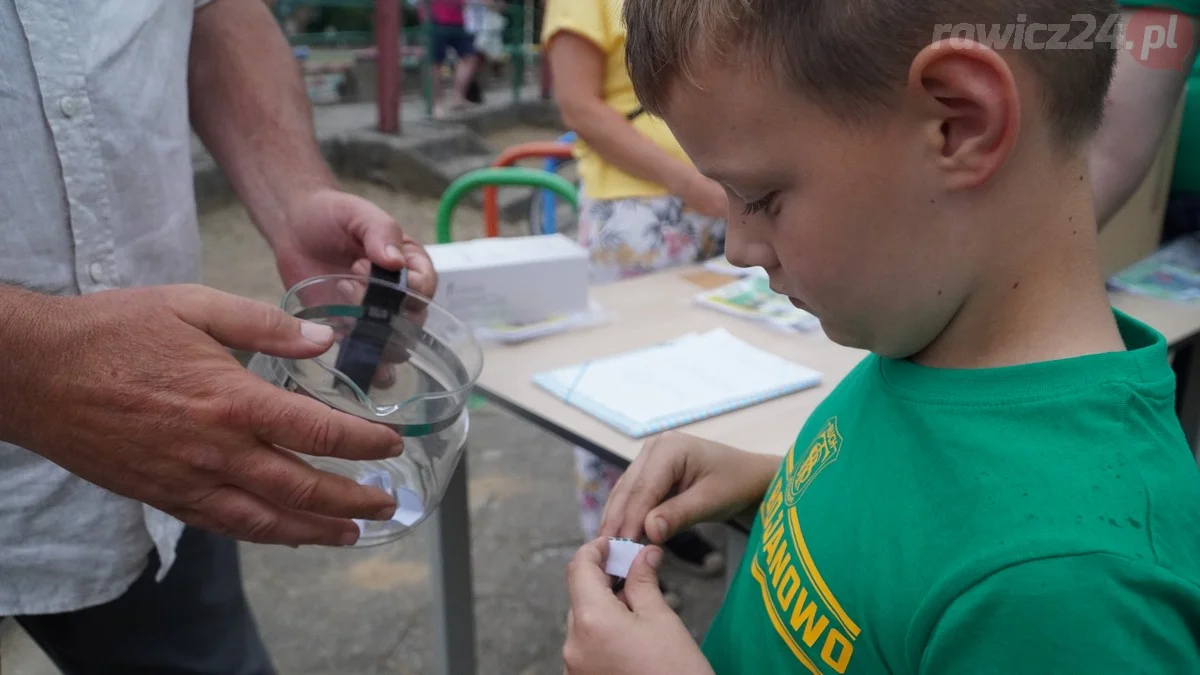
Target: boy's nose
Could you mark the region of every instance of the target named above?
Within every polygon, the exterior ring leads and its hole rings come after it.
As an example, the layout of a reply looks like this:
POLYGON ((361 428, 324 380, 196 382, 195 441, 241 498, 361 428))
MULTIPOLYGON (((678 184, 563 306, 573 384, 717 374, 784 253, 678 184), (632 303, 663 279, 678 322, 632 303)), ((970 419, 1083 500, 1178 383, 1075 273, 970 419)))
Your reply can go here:
POLYGON ((753 267, 762 267, 771 269, 777 266, 777 261, 773 248, 766 242, 749 238, 744 234, 736 234, 731 230, 727 235, 726 242, 726 257, 733 266, 748 268, 753 267))

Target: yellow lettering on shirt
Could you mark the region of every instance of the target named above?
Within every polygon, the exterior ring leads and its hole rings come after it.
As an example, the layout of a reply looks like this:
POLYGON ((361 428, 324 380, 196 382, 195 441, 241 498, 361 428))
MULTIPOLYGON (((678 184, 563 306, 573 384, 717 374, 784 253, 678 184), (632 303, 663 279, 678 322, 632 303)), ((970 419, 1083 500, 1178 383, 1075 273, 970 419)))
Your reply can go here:
POLYGON ((796 610, 792 613, 789 623, 793 631, 800 631, 800 625, 804 625, 802 640, 807 646, 812 647, 824 632, 829 623, 828 616, 817 617, 818 605, 814 602, 807 602, 807 589, 803 589, 800 600, 796 606, 796 610))
POLYGON ((779 509, 783 502, 782 483, 775 482, 767 498, 763 501, 760 512, 764 522, 771 521, 779 509))
POLYGON ((769 562, 775 558, 784 534, 784 526, 781 518, 768 532, 764 533, 764 544, 763 549, 767 554, 769 562))
POLYGON ((815 675, 827 673, 845 673, 853 656, 855 642, 861 631, 844 610, 820 574, 804 539, 796 510, 796 504, 820 472, 836 460, 842 444, 836 418, 830 418, 803 454, 794 445, 789 452, 780 473, 773 482, 760 508, 763 531, 761 547, 751 560, 750 573, 760 586, 765 610, 778 635, 801 664, 815 675))
POLYGON ((828 632, 821 654, 822 660, 838 673, 844 673, 849 664, 850 659, 853 653, 853 648, 849 640, 835 628, 828 632), (834 656, 834 650, 837 650, 837 656, 834 656))
POLYGON ((792 600, 796 596, 797 592, 802 590, 799 577, 794 567, 788 566, 783 574, 782 581, 776 585, 776 597, 780 607, 786 613, 791 606, 792 600))
POLYGON ((772 584, 777 588, 783 575, 784 570, 788 568, 788 564, 791 560, 791 556, 784 547, 780 547, 779 552, 776 556, 775 560, 771 561, 769 570, 772 578, 772 584))

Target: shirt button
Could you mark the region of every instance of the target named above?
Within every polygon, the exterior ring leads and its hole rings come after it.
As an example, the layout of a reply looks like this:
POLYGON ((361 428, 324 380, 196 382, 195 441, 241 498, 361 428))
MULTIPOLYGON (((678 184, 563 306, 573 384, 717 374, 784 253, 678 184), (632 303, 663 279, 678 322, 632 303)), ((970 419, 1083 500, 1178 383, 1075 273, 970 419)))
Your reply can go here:
POLYGON ((60 99, 59 104, 60 111, 65 117, 70 118, 78 115, 81 111, 81 103, 78 98, 70 96, 65 96, 60 99))
POLYGON ((89 274, 93 283, 101 283, 104 278, 104 268, 102 264, 98 262, 94 262, 89 267, 89 274))

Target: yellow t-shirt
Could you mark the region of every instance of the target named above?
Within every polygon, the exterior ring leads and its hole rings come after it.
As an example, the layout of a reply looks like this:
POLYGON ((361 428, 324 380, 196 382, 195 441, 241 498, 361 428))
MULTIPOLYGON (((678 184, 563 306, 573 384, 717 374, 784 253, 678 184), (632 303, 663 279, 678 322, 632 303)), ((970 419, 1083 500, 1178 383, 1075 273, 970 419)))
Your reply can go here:
MULTIPOLYGON (((548 46, 552 38, 561 31, 571 32, 594 43, 607 56, 603 94, 605 103, 623 114, 633 113, 639 106, 625 64, 625 47, 626 33, 622 18, 623 0, 550 0, 543 21, 542 44, 548 46)), ((664 187, 632 176, 609 164, 588 148, 582 140, 578 140, 575 149, 579 174, 586 196, 591 199, 617 199, 668 194, 664 187)), ((691 163, 663 121, 649 114, 642 114, 633 121, 634 127, 669 153, 683 161, 691 163)))

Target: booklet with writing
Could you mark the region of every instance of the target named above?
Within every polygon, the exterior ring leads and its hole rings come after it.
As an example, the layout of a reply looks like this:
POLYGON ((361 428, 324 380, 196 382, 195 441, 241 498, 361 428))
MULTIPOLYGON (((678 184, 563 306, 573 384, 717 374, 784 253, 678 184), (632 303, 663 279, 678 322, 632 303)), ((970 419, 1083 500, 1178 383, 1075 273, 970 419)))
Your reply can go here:
POLYGON ((535 374, 532 381, 539 387, 633 438, 643 437, 817 386, 822 382, 822 375, 817 371, 755 347, 722 329, 689 334, 666 343, 535 374))
POLYGON ((765 274, 751 274, 725 285, 696 294, 695 301, 702 305, 735 316, 760 322, 778 330, 797 332, 813 331, 820 329, 820 323, 814 315, 793 305, 787 297, 773 291, 765 274))

